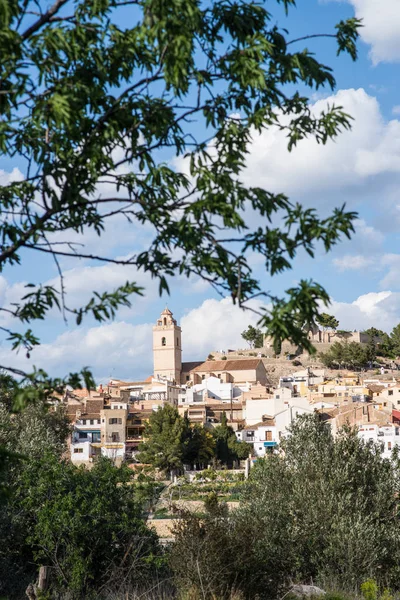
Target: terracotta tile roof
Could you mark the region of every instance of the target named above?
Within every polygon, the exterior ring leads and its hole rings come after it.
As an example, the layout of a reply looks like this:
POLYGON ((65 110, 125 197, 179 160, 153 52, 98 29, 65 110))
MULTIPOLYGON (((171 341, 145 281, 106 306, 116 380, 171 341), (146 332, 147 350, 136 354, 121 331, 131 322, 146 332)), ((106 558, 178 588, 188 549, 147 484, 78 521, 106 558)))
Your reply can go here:
POLYGON ((183 362, 182 365, 182 372, 189 372, 196 368, 197 367, 203 364, 203 361, 193 361, 191 362, 183 362))
POLYGON ((89 397, 91 392, 86 388, 81 388, 83 389, 75 389, 71 391, 67 392, 70 394, 74 396, 83 398, 88 397, 89 397))
POLYGON ((261 359, 256 358, 254 359, 240 359, 221 361, 205 361, 191 371, 198 372, 215 372, 249 370, 255 370, 261 362, 263 364, 261 359))
POLYGON ((100 413, 86 413, 81 415, 81 419, 100 419, 100 413))
POLYGON ((104 407, 104 401, 103 399, 89 400, 89 398, 86 402, 85 411, 85 413, 100 413, 100 412, 104 407))
POLYGON ((70 402, 66 405, 66 413, 69 418, 75 419, 77 411, 81 411, 81 418, 86 419, 100 419, 100 412, 104 406, 104 401, 101 397, 101 399, 87 399, 85 404, 74 401, 70 402))
POLYGON ((68 404, 66 407, 66 413, 68 416, 71 415, 75 416, 77 410, 81 410, 84 408, 77 404, 71 405, 68 404))
POLYGON ((260 427, 271 426, 275 426, 275 420, 271 418, 261 422, 259 422, 253 425, 249 425, 243 428, 243 430, 252 430, 257 429, 260 427))
POLYGON ((151 375, 143 381, 146 383, 151 383, 153 378, 153 376, 151 375))
POLYGON ((368 384, 367 387, 370 391, 374 393, 378 393, 385 389, 385 386, 376 384, 368 384))

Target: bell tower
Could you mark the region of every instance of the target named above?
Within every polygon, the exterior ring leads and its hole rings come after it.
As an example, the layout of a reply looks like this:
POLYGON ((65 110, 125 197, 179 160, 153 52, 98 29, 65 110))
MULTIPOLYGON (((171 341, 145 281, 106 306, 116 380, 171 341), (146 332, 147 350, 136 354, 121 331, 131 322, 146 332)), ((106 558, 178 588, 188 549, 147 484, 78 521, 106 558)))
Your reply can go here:
POLYGON ((180 384, 182 364, 181 333, 181 329, 173 317, 173 313, 166 307, 161 314, 155 326, 153 326, 153 346, 154 378, 165 379, 180 384))

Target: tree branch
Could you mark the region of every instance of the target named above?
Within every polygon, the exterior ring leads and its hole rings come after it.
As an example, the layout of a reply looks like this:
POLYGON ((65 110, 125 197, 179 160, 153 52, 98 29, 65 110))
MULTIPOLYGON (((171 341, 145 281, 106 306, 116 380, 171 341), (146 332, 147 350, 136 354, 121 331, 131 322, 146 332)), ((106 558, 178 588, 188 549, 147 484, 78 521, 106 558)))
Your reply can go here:
POLYGON ((287 42, 286 43, 287 46, 296 42, 297 42, 309 39, 324 37, 325 38, 337 38, 337 34, 310 34, 312 35, 308 35, 291 40, 287 42))
POLYGON ((82 258, 94 260, 98 260, 104 262, 122 265, 129 265, 134 266, 136 263, 131 259, 126 260, 112 259, 100 256, 93 255, 89 254, 75 253, 69 253, 43 247, 36 246, 35 244, 30 244, 28 243, 24 245, 27 248, 54 255, 64 256, 78 258, 82 258))
POLYGON ((24 32, 21 36, 24 41, 30 37, 34 33, 39 30, 42 26, 51 21, 51 18, 60 10, 62 6, 68 2, 68 0, 56 0, 56 2, 51 6, 49 10, 45 13, 31 26, 24 32))

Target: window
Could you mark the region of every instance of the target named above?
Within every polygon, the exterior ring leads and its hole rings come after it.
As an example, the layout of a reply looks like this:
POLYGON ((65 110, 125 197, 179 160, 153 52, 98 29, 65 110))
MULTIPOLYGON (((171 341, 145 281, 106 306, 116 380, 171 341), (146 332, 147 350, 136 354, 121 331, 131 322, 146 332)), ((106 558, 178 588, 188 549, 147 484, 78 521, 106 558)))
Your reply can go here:
POLYGON ((280 395, 278 393, 276 396, 276 399, 280 399, 280 395))
POLYGON ((389 442, 387 444, 387 449, 390 450, 392 449, 392 444, 393 443, 389 442))
POLYGON ((266 431, 266 438, 265 436, 266 441, 272 441, 272 431, 266 431))
POLYGON ((88 435, 87 433, 83 432, 79 432, 79 437, 82 439, 87 439, 88 435))
POLYGON ((167 325, 167 321, 165 317, 164 316, 163 323, 165 327, 167 325))
POLYGON ((93 425, 94 424, 94 420, 92 419, 90 419, 90 425, 93 425))
POLYGON ((115 424, 122 424, 122 418, 111 418, 110 417, 109 422, 110 425, 115 424))
POLYGON ((83 453, 83 449, 81 448, 74 448, 74 453, 83 453))
POLYGON ((393 390, 389 390, 388 393, 389 396, 392 396, 393 394, 393 390))
POLYGON ((83 425, 86 425, 86 419, 83 419, 82 422, 83 425))
POLYGON ((112 432, 111 436, 112 442, 118 442, 119 440, 119 433, 117 432, 112 432))
POLYGON ((202 378, 203 381, 205 379, 205 375, 203 373, 202 378))
POLYGON ((177 336, 176 341, 176 343, 179 348, 179 339, 177 336))
POLYGON ((384 404, 384 407, 387 407, 387 402, 382 403, 384 404))
POLYGON ((186 375, 186 381, 189 381, 190 380, 190 376, 188 375, 186 375))
POLYGON ((93 443, 100 442, 101 440, 100 436, 100 432, 94 432, 92 435, 92 441, 93 443))
POLYGON ((166 346, 166 338, 164 337, 163 336, 161 342, 162 346, 166 346))

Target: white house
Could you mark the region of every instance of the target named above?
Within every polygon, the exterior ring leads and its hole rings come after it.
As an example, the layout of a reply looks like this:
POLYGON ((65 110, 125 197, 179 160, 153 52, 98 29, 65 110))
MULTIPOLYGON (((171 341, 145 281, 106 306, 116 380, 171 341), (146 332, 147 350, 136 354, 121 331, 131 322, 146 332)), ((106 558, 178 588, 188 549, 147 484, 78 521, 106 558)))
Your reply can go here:
POLYGON ((280 388, 275 390, 272 398, 246 400, 243 410, 243 417, 247 425, 254 425, 262 421, 266 417, 270 417, 275 418, 276 424, 280 433, 282 433, 298 415, 306 413, 308 414, 314 412, 314 406, 310 404, 306 397, 298 397, 292 398, 290 389, 280 388))
POLYGON ((290 389, 294 395, 301 394, 299 395, 305 394, 310 386, 314 386, 322 383, 325 378, 325 369, 316 369, 308 368, 293 373, 290 375, 280 377, 279 383, 279 387, 285 387, 290 389))
POLYGON ((238 386, 231 382, 224 382, 216 376, 211 376, 198 383, 186 388, 186 390, 180 392, 178 400, 180 405, 184 404, 203 403, 208 399, 213 399, 225 402, 238 401, 243 391, 247 391, 251 388, 247 385, 238 386))
POLYGON ((243 417, 247 425, 254 425, 262 421, 265 415, 272 416, 278 412, 282 411, 285 407, 285 403, 283 399, 271 397, 273 398, 258 398, 246 400, 243 409, 243 417))
POLYGON ((285 405, 284 409, 273 415, 278 433, 278 435, 282 435, 286 434, 288 428, 297 417, 304 414, 312 414, 314 411, 314 407, 308 403, 307 399, 303 398, 295 398, 291 403, 285 405))
POLYGON ((78 464, 91 462, 94 456, 98 455, 100 451, 99 449, 101 444, 101 422, 100 418, 77 418, 72 431, 70 449, 72 462, 78 464))
POLYGON ((374 424, 365 424, 358 429, 358 436, 366 442, 372 441, 370 442, 379 443, 382 447, 382 454, 384 458, 391 458, 393 449, 397 446, 400 446, 400 430, 398 426, 390 425, 379 427, 374 424))
POLYGON ((273 419, 267 419, 267 420, 254 425, 249 425, 236 433, 238 440, 252 445, 254 449, 254 454, 258 457, 262 457, 269 453, 272 453, 277 446, 279 442, 278 432, 273 419))

